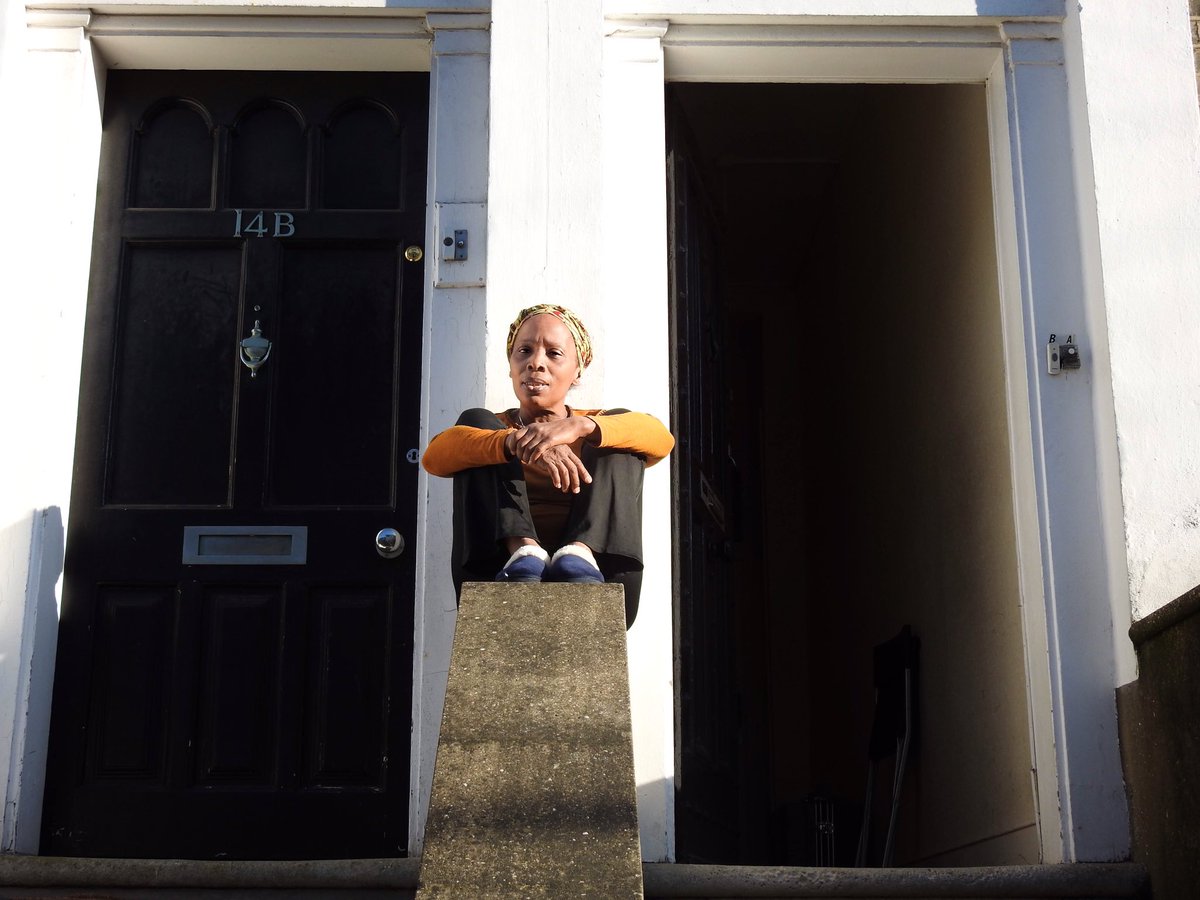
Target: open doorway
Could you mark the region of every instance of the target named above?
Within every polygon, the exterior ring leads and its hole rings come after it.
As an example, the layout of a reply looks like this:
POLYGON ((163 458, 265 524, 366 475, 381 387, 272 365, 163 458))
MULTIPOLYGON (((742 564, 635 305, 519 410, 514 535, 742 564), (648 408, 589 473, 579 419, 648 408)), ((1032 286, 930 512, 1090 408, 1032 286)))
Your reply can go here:
POLYGON ((852 861, 864 791, 873 699, 871 649, 909 624, 922 642, 916 744, 903 791, 895 861, 902 866, 1031 863, 1040 858, 1031 759, 985 88, 981 85, 676 84, 667 90, 672 279, 673 423, 680 441, 674 457, 677 739, 677 844, 679 861, 805 864, 852 861), (813 804, 829 803, 833 854, 817 860, 813 851, 813 804))

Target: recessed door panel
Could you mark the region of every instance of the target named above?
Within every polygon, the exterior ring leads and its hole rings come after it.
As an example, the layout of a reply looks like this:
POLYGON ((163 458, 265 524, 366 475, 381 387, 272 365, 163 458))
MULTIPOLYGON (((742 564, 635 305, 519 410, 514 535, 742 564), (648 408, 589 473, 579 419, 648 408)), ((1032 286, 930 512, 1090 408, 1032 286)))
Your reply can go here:
POLYGON ((339 111, 326 133, 324 144, 324 205, 329 208, 356 209, 401 209, 403 195, 403 169, 405 140, 399 124, 387 110, 376 104, 359 103, 339 111))
POLYGON ((109 464, 108 503, 123 505, 223 505, 229 502, 229 481, 242 252, 239 246, 132 245, 128 246, 120 285, 109 464))
POLYGON ((230 170, 231 182, 229 205, 235 207, 298 209, 306 207, 308 176, 309 145, 307 125, 300 110, 293 105, 274 100, 259 100, 248 106, 230 131, 230 170))
POLYGON ((280 674, 284 642, 282 590, 274 585, 251 586, 221 585, 208 588, 203 594, 200 684, 196 783, 215 787, 242 784, 269 787, 275 782, 275 752, 281 708, 280 674))
POLYGON ((396 409, 392 393, 403 388, 397 381, 396 361, 398 290, 402 262, 397 245, 312 245, 296 243, 283 248, 278 368, 273 416, 271 503, 279 506, 351 504, 386 508, 392 501, 392 479, 397 467, 395 455, 396 409), (322 478, 313 478, 314 469, 322 470, 322 478))
POLYGON ((169 694, 171 638, 174 622, 174 591, 167 585, 106 585, 96 592, 98 615, 92 684, 94 700, 89 725, 92 736, 88 780, 164 784, 167 717, 165 711, 169 694))
POLYGON ((385 747, 386 697, 380 689, 388 663, 388 647, 385 639, 389 609, 387 585, 340 588, 318 588, 309 599, 317 619, 310 675, 313 694, 309 705, 314 713, 307 725, 307 760, 305 785, 316 788, 339 787, 378 790, 385 788, 385 747))
POLYGON ((147 112, 135 133, 130 206, 150 208, 209 208, 212 202, 213 169, 215 145, 212 124, 205 110, 183 99, 169 98, 147 112))

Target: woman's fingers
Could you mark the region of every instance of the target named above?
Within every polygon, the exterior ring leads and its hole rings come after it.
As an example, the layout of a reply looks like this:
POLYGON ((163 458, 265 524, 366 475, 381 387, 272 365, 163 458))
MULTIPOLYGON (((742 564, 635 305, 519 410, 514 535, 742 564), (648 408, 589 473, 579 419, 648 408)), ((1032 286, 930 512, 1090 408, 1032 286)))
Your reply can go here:
POLYGON ((570 446, 580 435, 579 422, 569 419, 547 422, 537 422, 516 430, 514 437, 515 455, 525 464, 540 469, 548 474, 555 488, 566 493, 578 493, 583 485, 591 482, 591 475, 570 446))
POLYGON ((582 462, 568 447, 559 445, 550 449, 532 464, 536 468, 540 468, 548 474, 554 487, 566 493, 578 493, 582 485, 591 482, 591 476, 582 462))
POLYGON ((526 435, 517 438, 518 454, 524 462, 532 463, 554 444, 547 445, 544 439, 536 433, 530 432, 527 428, 526 435))
POLYGON ((581 460, 568 450, 567 455, 567 466, 569 481, 564 483, 563 490, 578 494, 583 484, 590 483, 591 477, 581 460))
POLYGON ((555 454, 551 453, 543 457, 541 461, 547 465, 552 482, 556 488, 564 492, 576 493, 579 489, 578 484, 578 475, 569 460, 562 458, 561 454, 555 454))
POLYGON ((578 416, 546 422, 535 422, 519 430, 516 439, 517 455, 526 463, 533 463, 553 447, 568 445, 578 439, 580 426, 575 420, 578 416))

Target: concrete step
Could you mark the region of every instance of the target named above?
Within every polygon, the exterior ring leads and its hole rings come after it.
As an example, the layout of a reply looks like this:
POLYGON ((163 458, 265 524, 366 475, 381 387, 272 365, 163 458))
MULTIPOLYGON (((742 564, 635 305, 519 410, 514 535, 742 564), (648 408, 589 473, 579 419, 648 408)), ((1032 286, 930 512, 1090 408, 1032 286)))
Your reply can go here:
POLYGON ((386 897, 395 900, 414 897, 418 877, 419 859, 382 859, 290 861, 223 861, 112 859, 15 856, 0 856, 0 900, 23 898, 57 898, 75 900, 98 898, 185 898, 189 900, 240 900, 245 897, 270 900, 330 898, 334 900, 363 900, 386 897))
POLYGON ((1144 900, 1150 896, 1148 876, 1143 866, 1131 864, 1075 864, 1071 865, 866 869, 645 864, 644 869, 645 896, 659 898, 856 898, 860 900, 896 900, 902 898, 954 898, 960 900, 979 898, 1006 898, 1010 900, 1057 900, 1061 898, 1120 898, 1124 900, 1144 900))
MULTIPOLYGON (((404 900, 415 896, 419 866, 415 859, 254 862, 83 859, 52 857, 2 856, 0 860, 0 899, 53 898, 60 900, 159 898, 187 900, 359 900, 381 898, 404 900)), ((852 869, 644 864, 643 871, 646 898, 854 898, 858 900, 898 900, 902 898, 1048 900, 1092 898, 1096 900, 1145 900, 1150 897, 1147 870, 1136 864, 1090 864, 939 869, 852 869)), ((607 897, 603 885, 582 896, 607 897)))

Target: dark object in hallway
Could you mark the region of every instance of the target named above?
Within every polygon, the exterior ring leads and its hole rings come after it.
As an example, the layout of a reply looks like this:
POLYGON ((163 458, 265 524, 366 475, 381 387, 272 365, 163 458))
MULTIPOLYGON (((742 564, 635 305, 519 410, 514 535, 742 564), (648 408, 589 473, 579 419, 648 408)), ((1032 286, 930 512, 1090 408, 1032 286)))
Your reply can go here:
POLYGON ((862 825, 856 861, 857 866, 866 866, 869 851, 876 768, 881 761, 891 757, 894 761, 889 822, 880 863, 884 868, 892 865, 899 800, 911 745, 916 713, 916 682, 919 640, 912 635, 910 626, 905 625, 897 636, 874 647, 874 665, 875 707, 868 752, 868 773, 862 825))

